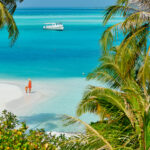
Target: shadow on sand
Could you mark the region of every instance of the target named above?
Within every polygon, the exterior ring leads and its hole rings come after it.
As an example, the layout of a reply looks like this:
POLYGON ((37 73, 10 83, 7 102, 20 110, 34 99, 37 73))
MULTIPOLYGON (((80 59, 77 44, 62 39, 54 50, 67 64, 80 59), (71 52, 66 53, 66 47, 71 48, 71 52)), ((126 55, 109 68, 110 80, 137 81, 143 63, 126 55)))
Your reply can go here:
MULTIPOLYGON (((61 116, 53 113, 41 113, 39 114, 38 114, 30 116, 23 116, 19 117, 19 118, 21 122, 24 121, 28 124, 26 125, 29 125, 29 127, 32 126, 32 129, 40 128, 44 128, 46 132, 47 131, 50 131, 56 128, 57 128, 57 121, 61 121, 61 116)), ((30 127, 29 129, 31 129, 30 127)))

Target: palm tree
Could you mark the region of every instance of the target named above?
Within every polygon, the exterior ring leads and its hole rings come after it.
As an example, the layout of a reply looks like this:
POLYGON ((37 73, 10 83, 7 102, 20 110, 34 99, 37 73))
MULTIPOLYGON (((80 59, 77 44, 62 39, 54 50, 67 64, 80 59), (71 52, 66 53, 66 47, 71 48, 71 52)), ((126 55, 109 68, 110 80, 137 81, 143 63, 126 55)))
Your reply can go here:
MULTIPOLYGON (((79 138, 70 141, 73 143, 76 141, 83 143, 83 149, 86 149, 91 146, 91 149, 132 149, 149 150, 150 146, 150 115, 149 117, 150 109, 150 99, 146 85, 148 81, 145 79, 149 78, 149 73, 146 71, 150 69, 150 62, 149 64, 150 58, 149 54, 150 50, 150 46, 147 53, 147 54, 141 67, 141 74, 138 76, 141 78, 142 84, 138 84, 136 80, 134 79, 134 75, 136 70, 131 70, 133 71, 130 76, 126 76, 124 81, 124 73, 119 71, 119 69, 115 69, 121 65, 121 61, 125 61, 119 58, 119 63, 114 64, 113 60, 108 62, 108 58, 105 65, 104 61, 99 71, 100 73, 104 69, 110 69, 115 74, 112 74, 108 77, 107 73, 102 74, 103 79, 109 83, 113 88, 105 88, 93 86, 89 86, 83 97, 83 99, 79 105, 77 110, 77 114, 80 115, 86 112, 96 112, 97 108, 95 104, 99 104, 101 108, 105 109, 105 112, 111 116, 110 118, 103 121, 99 123, 99 127, 98 131, 94 129, 80 120, 75 118, 66 116, 66 118, 69 124, 80 122, 86 126, 87 131, 85 136, 79 136, 79 138), (100 135, 104 138, 99 138, 100 135), (115 83, 121 83, 117 84, 117 88, 115 83), (107 146, 111 144, 111 147, 107 146)), ((99 81, 99 76, 98 72, 94 72, 97 73, 92 77, 96 76, 99 81)), ((126 58, 129 57, 127 53, 126 58)))
MULTIPOLYGON (((146 0, 144 4, 140 1, 132 1, 118 0, 117 4, 116 6, 112 6, 108 8, 105 16, 104 23, 105 23, 110 19, 113 14, 121 10, 123 10, 123 14, 126 19, 123 23, 114 25, 108 28, 104 33, 101 40, 104 50, 104 56, 102 56, 101 61, 100 59, 102 65, 101 65, 86 78, 91 79, 96 78, 102 82, 109 84, 111 88, 116 88, 121 85, 123 84, 127 77, 132 75, 131 74, 133 73, 132 69, 136 69, 135 74, 134 76, 135 80, 139 80, 139 75, 141 70, 139 66, 143 63, 144 60, 142 60, 146 55, 147 48, 147 44, 146 44, 149 33, 148 29, 149 25, 149 24, 146 23, 150 21, 149 20, 148 18, 147 21, 143 15, 146 15, 142 12, 148 10, 143 8, 144 5, 145 7, 146 2, 150 5, 150 2, 146 0), (125 36, 125 38, 118 47, 112 47, 113 37, 112 31, 116 26, 120 26, 120 24, 125 36), (137 15, 137 8, 135 12, 135 7, 138 2, 138 8, 142 8, 138 13, 137 15), (129 6, 133 6, 132 14, 129 6), (138 14, 138 18, 136 20, 135 18, 138 14), (141 23, 139 25, 139 18, 141 23), (117 62, 116 64, 116 60, 118 60, 117 62), (143 20, 140 19, 143 18, 143 20), (142 18, 141 16, 142 13, 142 18), (127 26, 128 23, 128 28, 127 26)), ((91 112, 91 110, 89 110, 85 107, 89 104, 83 99, 78 108, 77 113, 79 116, 88 111, 91 112)), ((96 111, 94 106, 93 111, 93 112, 97 112, 96 111)), ((90 103, 92 103, 91 100, 90 103)))
MULTIPOLYGON (((0 0, 0 28, 2 28, 6 25, 7 25, 7 29, 9 34, 9 38, 11 39, 11 46, 14 43, 17 38, 19 32, 17 28, 16 24, 12 16, 12 15, 14 12, 17 6, 16 1, 17 3, 17 0, 4 0, 0 0)), ((20 2, 24 1, 22 0, 18 0, 20 2)))
MULTIPOLYGON (((118 59, 116 61, 116 55, 117 47, 112 49, 112 54, 108 54, 101 57, 100 62, 101 62, 99 66, 91 73, 87 76, 87 79, 96 79, 102 83, 106 84, 104 85, 109 85, 110 88, 116 89, 120 89, 122 85, 125 85, 128 78, 134 75, 133 79, 135 76, 136 70, 134 69, 135 67, 135 63, 137 59, 140 55, 140 51, 138 47, 135 45, 136 46, 131 52, 131 49, 130 48, 126 49, 126 51, 124 55, 119 55, 118 59), (135 73, 132 72, 133 68, 135 73)), ((97 100, 93 101, 94 96, 89 99, 87 99, 87 92, 86 91, 77 109, 77 115, 80 116, 84 113, 88 112, 93 113, 100 115, 101 119, 108 115, 108 114, 105 107, 100 106, 99 102, 97 100), (98 107, 100 108, 102 109, 98 109, 98 107)))
POLYGON ((117 5, 112 6, 107 9, 104 20, 104 25, 110 20, 112 16, 116 15, 117 13, 121 13, 122 15, 125 19, 124 21, 116 24, 108 28, 104 33, 101 40, 101 43, 105 51, 103 52, 105 52, 111 48, 114 40, 114 38, 118 32, 122 32, 126 38, 121 42, 120 47, 119 49, 118 47, 118 53, 120 54, 126 47, 132 43, 132 41, 135 41, 140 44, 142 48, 141 50, 145 52, 145 56, 146 54, 146 46, 144 42, 144 38, 146 40, 147 37, 149 33, 148 31, 150 26, 149 24, 150 22, 150 8, 149 10, 150 5, 150 1, 148 0, 118 0, 117 5), (143 34, 145 36, 140 36, 143 34))
MULTIPOLYGON (((125 21, 112 26, 107 29, 104 33, 102 37, 101 41, 104 51, 102 58, 100 60, 100 65, 86 78, 91 79, 96 79, 106 84, 107 84, 107 88, 104 88, 92 86, 91 85, 85 93, 77 109, 77 115, 79 116, 86 112, 95 113, 97 114, 97 106, 101 106, 100 107, 102 111, 98 111, 100 116, 104 109, 106 114, 110 114, 110 118, 105 120, 99 124, 99 134, 103 136, 107 142, 111 145, 111 148, 103 142, 103 140, 93 136, 89 132, 85 133, 91 137, 88 140, 88 136, 80 139, 82 142, 87 144, 88 143, 95 145, 92 149, 131 149, 150 150, 150 79, 150 55, 149 57, 150 46, 148 45, 148 41, 150 22, 150 0, 118 0, 117 5, 108 8, 105 15, 104 24, 106 24, 113 15, 119 12, 122 12, 122 14, 125 19, 125 21), (115 33, 120 31, 124 34, 124 38, 120 45, 113 47, 113 42, 116 35, 115 33), (92 144, 95 142, 102 143, 97 145, 92 144)), ((77 122, 75 118, 68 117, 69 123, 77 122)))

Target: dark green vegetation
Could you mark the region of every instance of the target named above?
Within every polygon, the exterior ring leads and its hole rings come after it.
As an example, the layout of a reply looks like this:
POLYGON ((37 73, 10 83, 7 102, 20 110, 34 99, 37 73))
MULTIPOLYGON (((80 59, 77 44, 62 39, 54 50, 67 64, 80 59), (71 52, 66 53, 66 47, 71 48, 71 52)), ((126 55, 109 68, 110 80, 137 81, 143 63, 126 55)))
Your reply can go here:
POLYGON ((14 44, 14 43, 17 38, 19 32, 17 28, 16 24, 12 16, 15 11, 17 7, 17 2, 21 2, 24 0, 0 0, 0 29, 4 27, 6 25, 7 25, 7 29, 9 34, 9 38, 11 39, 11 45, 14 44))

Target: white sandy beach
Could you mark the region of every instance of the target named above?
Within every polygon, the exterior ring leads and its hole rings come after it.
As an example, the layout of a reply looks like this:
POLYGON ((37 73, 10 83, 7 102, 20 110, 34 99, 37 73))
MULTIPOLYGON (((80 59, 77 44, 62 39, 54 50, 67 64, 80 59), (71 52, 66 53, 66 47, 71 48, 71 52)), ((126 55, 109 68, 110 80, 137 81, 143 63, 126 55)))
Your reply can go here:
MULTIPOLYGON (((73 78, 67 79, 64 78, 60 79, 47 79, 49 80, 36 79, 32 80, 33 86, 31 95, 30 93, 26 94, 25 91, 25 87, 28 83, 28 80, 19 79, 21 80, 14 79, 6 80, 0 80, 0 109, 1 111, 5 109, 13 113, 18 116, 21 121, 26 121, 28 126, 33 129, 38 128, 43 128, 47 131, 66 132, 77 132, 79 128, 75 131, 73 126, 71 127, 66 128, 62 127, 62 123, 59 117, 64 114, 75 116, 76 108, 81 99, 87 85, 93 83, 90 83, 86 81, 82 78, 73 78)), ((89 122, 95 118, 95 116, 91 115, 84 115, 80 118, 83 120, 89 122)))
POLYGON ((19 116, 26 115, 32 110, 33 106, 37 105, 39 103, 49 97, 53 97, 55 94, 56 93, 52 90, 48 92, 50 93, 42 92, 45 91, 40 89, 40 88, 45 89, 41 86, 35 84, 37 83, 34 83, 34 88, 30 95, 28 92, 26 95, 25 90, 25 86, 27 85, 27 81, 19 80, 18 81, 14 80, 0 80, 0 109, 1 111, 5 109, 6 109, 11 112, 19 116))
MULTIPOLYGON (((41 95, 43 94, 38 92, 33 92, 30 94, 26 94, 21 87, 23 87, 24 86, 19 86, 14 83, 8 81, 5 83, 0 83, 0 108, 1 110, 8 109, 12 112, 13 110, 15 114, 16 113, 23 114, 24 114, 25 110, 28 111, 29 111, 29 107, 30 107, 34 104, 39 100, 42 98, 45 98, 41 95), (27 106, 28 108, 28 109, 26 108, 27 106), (22 111, 17 111, 20 110, 22 111)), ((52 135, 59 136, 62 134, 66 136, 68 138, 75 135, 75 134, 59 132, 52 131, 54 132, 51 132, 52 135)))
POLYGON ((0 107, 1 109, 5 109, 7 107, 5 106, 8 102, 12 102, 10 101, 18 99, 22 97, 23 97, 23 93, 19 87, 17 86, 6 83, 4 84, 5 83, 0 83, 0 107))

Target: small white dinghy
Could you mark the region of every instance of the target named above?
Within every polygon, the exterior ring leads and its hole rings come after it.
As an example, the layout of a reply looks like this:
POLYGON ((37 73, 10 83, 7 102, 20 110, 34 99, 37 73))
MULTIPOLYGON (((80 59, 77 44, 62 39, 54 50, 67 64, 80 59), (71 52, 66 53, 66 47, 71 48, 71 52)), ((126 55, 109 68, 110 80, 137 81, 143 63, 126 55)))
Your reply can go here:
POLYGON ((45 23, 45 26, 44 24, 43 29, 48 30, 52 30, 63 31, 64 29, 64 28, 63 24, 59 23, 45 23))

